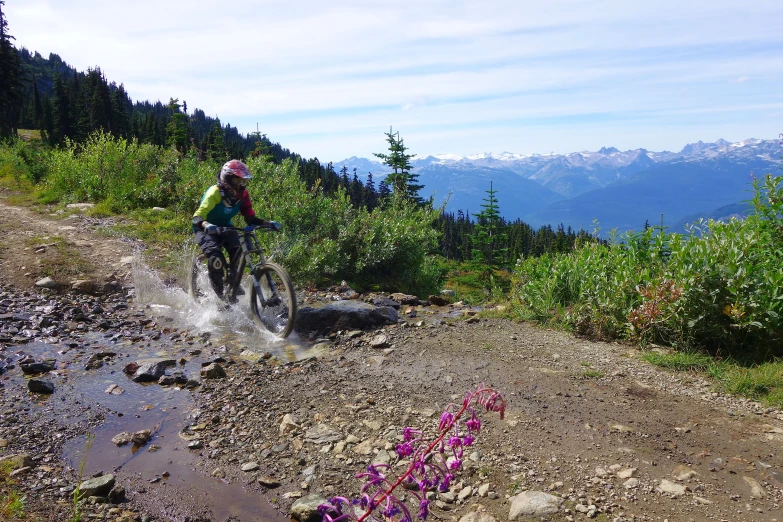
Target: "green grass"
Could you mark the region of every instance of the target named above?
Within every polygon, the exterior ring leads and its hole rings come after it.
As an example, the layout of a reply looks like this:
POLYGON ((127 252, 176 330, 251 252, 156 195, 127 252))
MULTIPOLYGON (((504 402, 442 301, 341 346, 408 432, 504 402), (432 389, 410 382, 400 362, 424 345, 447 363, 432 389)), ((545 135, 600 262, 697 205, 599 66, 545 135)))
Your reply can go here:
POLYGON ((713 358, 708 355, 694 352, 675 352, 668 354, 664 354, 657 352, 647 352, 642 355, 642 359, 654 365, 678 371, 706 372, 715 362, 713 358))
POLYGON ((34 236, 24 242, 32 253, 39 246, 46 245, 46 251, 40 254, 30 253, 41 263, 31 265, 36 266, 41 275, 52 277, 71 277, 88 272, 91 268, 89 261, 80 256, 78 248, 68 243, 61 236, 50 236, 46 237, 34 236))
POLYGON ((23 140, 27 141, 34 140, 41 140, 41 134, 40 130, 22 129, 18 129, 17 133, 19 137, 23 140))
POLYGON ((648 352, 643 355, 642 359, 654 365, 673 370, 700 374, 711 378, 715 383, 716 390, 726 393, 746 397, 776 408, 783 407, 783 359, 776 358, 769 361, 759 362, 751 360, 743 361, 733 359, 719 360, 706 354, 686 352, 675 352, 668 354, 663 354, 655 352, 648 352))
POLYGON ((2 520, 11 521, 19 519, 20 520, 25 517, 25 503, 26 497, 19 494, 19 493, 12 489, 6 493, 0 493, 0 515, 2 516, 2 520))

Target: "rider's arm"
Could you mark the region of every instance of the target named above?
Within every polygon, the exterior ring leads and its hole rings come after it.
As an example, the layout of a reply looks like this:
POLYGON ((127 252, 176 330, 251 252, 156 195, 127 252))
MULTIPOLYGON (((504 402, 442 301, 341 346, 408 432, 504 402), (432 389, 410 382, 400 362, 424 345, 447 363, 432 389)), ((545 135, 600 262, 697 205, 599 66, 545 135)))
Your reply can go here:
POLYGON ((264 226, 268 226, 269 222, 266 220, 261 219, 254 215, 252 216, 244 216, 245 222, 246 220, 247 225, 264 226))
POLYGON ((217 205, 222 202, 222 197, 217 186, 213 185, 205 193, 198 208, 194 214, 191 221, 194 227, 198 229, 203 229, 203 223, 206 222, 208 213, 217 205))
POLYGON ((248 191, 245 191, 241 199, 240 212, 248 225, 265 226, 269 226, 269 221, 261 219, 256 216, 249 195, 248 191))

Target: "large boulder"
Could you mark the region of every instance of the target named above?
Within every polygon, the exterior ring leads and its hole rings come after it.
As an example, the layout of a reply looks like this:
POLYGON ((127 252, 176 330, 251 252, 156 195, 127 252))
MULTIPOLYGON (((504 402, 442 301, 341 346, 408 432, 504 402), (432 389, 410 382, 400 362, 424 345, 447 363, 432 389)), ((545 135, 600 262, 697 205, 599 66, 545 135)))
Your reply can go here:
POLYGON ((387 306, 378 306, 354 300, 344 300, 335 302, 320 308, 304 307, 298 310, 296 321, 296 331, 302 333, 362 329, 370 329, 389 324, 396 324, 398 320, 398 314, 395 309, 387 306))

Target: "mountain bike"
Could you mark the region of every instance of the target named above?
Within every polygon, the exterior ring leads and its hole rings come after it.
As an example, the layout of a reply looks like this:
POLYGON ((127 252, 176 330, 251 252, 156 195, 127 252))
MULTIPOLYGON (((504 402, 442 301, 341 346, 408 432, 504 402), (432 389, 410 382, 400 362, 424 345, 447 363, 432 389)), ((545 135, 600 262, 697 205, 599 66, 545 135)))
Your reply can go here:
MULTIPOLYGON (((231 227, 218 227, 218 235, 230 231, 238 231, 242 254, 237 264, 234 278, 229 270, 230 262, 223 267, 223 295, 227 303, 237 303, 237 295, 244 293, 241 286, 245 271, 248 268, 250 283, 250 303, 254 322, 281 338, 285 338, 293 331, 297 309, 296 297, 290 276, 284 268, 276 263, 268 262, 263 252, 256 233, 256 229, 271 230, 267 227, 255 226, 248 226, 243 228, 231 227)), ((207 263, 207 257, 202 253, 196 256, 192 264, 189 283, 189 295, 197 302, 217 297, 209 281, 207 263)))

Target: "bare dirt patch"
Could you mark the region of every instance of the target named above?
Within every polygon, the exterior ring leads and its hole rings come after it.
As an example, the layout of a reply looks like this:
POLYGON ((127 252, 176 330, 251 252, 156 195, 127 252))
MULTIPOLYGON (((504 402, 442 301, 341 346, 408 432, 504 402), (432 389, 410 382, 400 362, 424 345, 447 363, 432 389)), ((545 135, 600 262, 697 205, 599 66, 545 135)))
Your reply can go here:
MULTIPOLYGON (((696 375, 666 372, 640 361, 638 350, 624 345, 592 342, 506 320, 441 321, 438 310, 424 307, 401 324, 383 329, 389 340, 383 349, 370 348, 375 331, 356 336, 342 331, 320 348, 318 358, 285 365, 249 362, 238 353, 259 347, 228 344, 218 352, 217 345, 185 332, 176 332, 177 349, 220 355, 228 360, 225 379, 205 380, 193 395, 195 406, 182 429, 185 434, 197 433, 201 448, 187 450, 188 441, 178 436, 151 441, 197 461, 193 474, 153 483, 132 475, 117 475, 128 490, 129 508, 161 520, 211 520, 227 506, 210 506, 193 497, 189 484, 195 481, 241 484, 248 493, 243 512, 253 512, 252 501, 285 514, 298 496, 312 494, 353 496, 360 486, 353 476, 384 451, 395 464, 394 447, 403 426, 433 429, 442 408, 482 382, 502 390, 509 404, 505 420, 483 414, 484 427, 455 482, 455 496, 436 496, 431 515, 434 520, 458 520, 471 510, 482 509, 498 520, 507 520, 513 497, 523 491, 542 491, 565 499, 562 509, 545 520, 782 520, 783 413, 754 403, 712 392, 709 382, 696 375), (334 441, 315 441, 306 434, 323 423, 338 436, 334 441), (297 428, 281 434, 280 423, 285 414, 293 415, 297 428), (265 486, 270 477, 280 486, 265 486)), ((66 285, 79 276, 105 281, 125 279, 129 270, 120 260, 132 253, 132 245, 95 232, 101 224, 80 216, 64 220, 0 204, 0 279, 23 291, 31 288, 47 267, 61 266, 52 273, 66 285), (80 260, 73 274, 70 262, 76 255, 80 260), (60 258, 56 263, 46 256, 54 250, 60 258)), ((59 412, 70 407, 68 394, 56 397, 59 412)), ((21 392, 3 388, 9 402, 21 392)))

